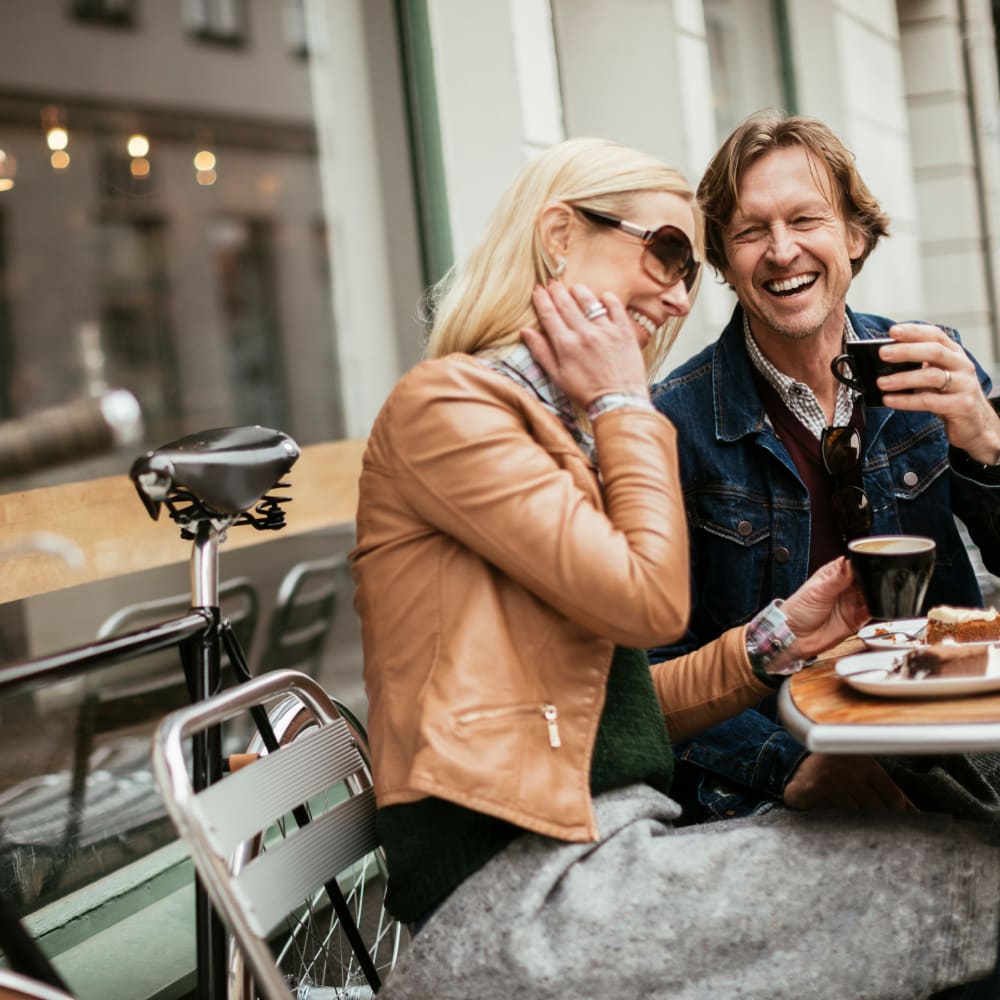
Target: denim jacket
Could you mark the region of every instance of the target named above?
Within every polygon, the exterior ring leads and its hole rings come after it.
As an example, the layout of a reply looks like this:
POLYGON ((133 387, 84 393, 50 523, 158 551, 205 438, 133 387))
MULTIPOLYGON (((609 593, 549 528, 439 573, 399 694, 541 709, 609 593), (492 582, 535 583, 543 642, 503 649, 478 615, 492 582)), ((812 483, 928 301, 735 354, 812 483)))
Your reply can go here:
MULTIPOLYGON (((771 600, 789 595, 807 578, 811 514, 808 492, 788 452, 767 421, 744 342, 741 309, 738 305, 720 339, 679 367, 653 388, 653 403, 677 426, 680 466, 690 538, 692 609, 688 632, 679 643, 650 650, 651 662, 666 661, 711 641, 727 629, 747 621, 771 600)), ((981 606, 982 594, 952 514, 963 520, 989 571, 1000 572, 1000 486, 989 485, 951 468, 944 424, 932 414, 868 407, 862 482, 873 509, 872 534, 906 533, 932 536, 937 542, 936 564, 924 605, 981 606)), ((678 773, 674 792, 691 820, 749 814, 780 800, 785 786, 806 751, 775 721, 774 698, 677 746, 678 773)), ((847 311, 855 331, 863 338, 885 336, 893 320, 847 311)), ((991 380, 977 363, 981 383, 988 394, 991 380)))

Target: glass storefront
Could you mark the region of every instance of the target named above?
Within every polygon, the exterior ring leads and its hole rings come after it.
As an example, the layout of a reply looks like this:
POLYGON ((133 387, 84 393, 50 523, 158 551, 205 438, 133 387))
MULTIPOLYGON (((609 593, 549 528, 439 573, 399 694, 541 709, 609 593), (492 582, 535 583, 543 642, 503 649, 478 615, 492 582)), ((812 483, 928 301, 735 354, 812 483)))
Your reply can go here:
MULTIPOLYGON (((303 446, 348 436, 337 297, 380 295, 344 276, 355 252, 366 254, 364 266, 385 275, 397 298, 386 306, 397 321, 381 338, 401 342, 386 362, 392 378, 420 352, 419 327, 412 317, 426 271, 416 225, 421 211, 409 182, 414 175, 400 24, 413 26, 391 0, 352 5, 359 17, 338 22, 345 5, 314 0, 0 0, 0 421, 122 386, 134 392, 142 407, 146 436, 128 453, 92 458, 0 484, 0 494, 121 475, 142 450, 206 428, 258 423, 286 431, 303 446), (367 77, 331 95, 312 55, 331 40, 368 51, 367 77), (381 260, 356 249, 350 216, 365 199, 387 205, 393 230, 371 234, 381 260), (365 120, 352 128, 377 133, 375 161, 336 130, 348 111, 356 118, 360 91, 371 93, 365 120), (337 185, 325 157, 350 165, 355 181, 346 189, 337 185)), ((25 915, 38 912, 114 871, 136 862, 173 840, 148 772, 149 721, 138 704, 116 721, 95 713, 95 695, 122 680, 119 668, 75 683, 0 700, 0 730, 5 748, 0 771, 0 896, 25 915)), ((83 643, 122 605, 186 591, 187 566, 180 564, 0 604, 0 661, 7 662, 83 643)), ((258 664, 279 583, 293 564, 347 551, 351 532, 343 527, 221 553, 221 577, 246 576, 260 597, 251 665, 258 664)), ((346 573, 329 656, 315 668, 361 711, 360 658, 346 573)), ((363 352, 374 330, 350 330, 352 349, 363 352)), ((127 667, 138 676, 154 668, 140 661, 127 667)))
POLYGON ((301 4, 220 2, 116 3, 6 0, 0 53, 0 140, 9 187, 0 194, 0 317, 0 418, 23 414, 113 385, 131 389, 142 402, 149 443, 208 427, 251 422, 283 428, 303 443, 340 437, 343 424, 332 317, 330 276, 301 4))

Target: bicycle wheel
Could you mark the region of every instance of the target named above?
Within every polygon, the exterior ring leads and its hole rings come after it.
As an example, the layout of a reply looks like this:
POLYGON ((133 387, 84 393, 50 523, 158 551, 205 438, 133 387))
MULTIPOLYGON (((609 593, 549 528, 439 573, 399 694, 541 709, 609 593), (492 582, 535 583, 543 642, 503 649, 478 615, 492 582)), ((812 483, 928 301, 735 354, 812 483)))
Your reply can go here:
MULTIPOLYGON (((292 917, 270 937, 271 946, 295 1000, 366 1000, 374 995, 325 889, 303 902, 292 917)), ((387 882, 387 871, 383 852, 379 849, 337 876, 338 884, 370 953, 379 977, 384 981, 409 939, 405 926, 391 917, 384 905, 387 882)), ((344 706, 334 703, 354 736, 367 767, 364 773, 353 777, 325 801, 311 800, 307 808, 315 817, 334 804, 371 786, 371 778, 366 734, 360 723, 344 706)), ((295 697, 287 697, 268 713, 278 744, 285 746, 317 723, 295 697)), ((235 874, 295 825, 295 819, 288 817, 261 836, 243 844, 230 861, 235 874)), ((237 947, 230 946, 229 1000, 259 1000, 251 975, 237 947)), ((264 747, 258 734, 249 743, 248 753, 260 753, 264 747)))

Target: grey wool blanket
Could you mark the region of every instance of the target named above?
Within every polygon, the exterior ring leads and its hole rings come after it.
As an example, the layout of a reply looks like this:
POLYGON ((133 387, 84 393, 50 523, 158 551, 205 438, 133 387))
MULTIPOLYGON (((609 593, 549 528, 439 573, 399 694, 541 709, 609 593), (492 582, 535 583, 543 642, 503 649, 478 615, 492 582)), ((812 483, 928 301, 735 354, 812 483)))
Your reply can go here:
POLYGON ((571 844, 525 833, 458 888, 429 920, 390 976, 379 1000, 539 1000, 587 997, 630 997, 711 1000, 915 1000, 986 975, 995 964, 1000 906, 1000 851, 984 826, 928 814, 884 815, 798 813, 782 810, 724 823, 674 828, 680 807, 648 786, 636 785, 599 795, 594 801, 601 837, 599 843, 571 844))

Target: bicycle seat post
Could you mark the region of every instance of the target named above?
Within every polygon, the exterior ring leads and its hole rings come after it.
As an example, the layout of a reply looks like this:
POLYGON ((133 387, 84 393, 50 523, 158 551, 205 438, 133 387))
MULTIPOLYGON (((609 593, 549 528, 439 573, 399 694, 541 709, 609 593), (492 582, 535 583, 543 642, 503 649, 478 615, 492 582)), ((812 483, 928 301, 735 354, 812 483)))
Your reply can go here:
MULTIPOLYGON (((192 608, 204 612, 211 625, 203 635, 195 638, 196 647, 193 651, 195 700, 201 701, 218 692, 220 683, 221 665, 221 645, 219 595, 219 531, 208 519, 197 521, 191 559, 192 608)), ((221 778, 221 741, 218 732, 209 732, 205 740, 196 740, 194 744, 194 785, 201 789, 221 778), (203 753, 199 753, 199 744, 204 743, 203 753)))
MULTIPOLYGON (((201 701, 218 692, 221 681, 221 613, 219 605, 219 529, 206 518, 196 524, 190 567, 191 579, 192 608, 204 612, 211 623, 211 627, 191 641, 195 644, 193 651, 195 699, 201 701)), ((197 961, 200 999, 225 997, 227 969, 227 945, 225 929, 216 918, 207 895, 199 883, 196 888, 197 961)), ((214 725, 192 736, 192 774, 194 787, 202 789, 222 778, 222 743, 220 727, 214 725)))

